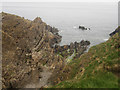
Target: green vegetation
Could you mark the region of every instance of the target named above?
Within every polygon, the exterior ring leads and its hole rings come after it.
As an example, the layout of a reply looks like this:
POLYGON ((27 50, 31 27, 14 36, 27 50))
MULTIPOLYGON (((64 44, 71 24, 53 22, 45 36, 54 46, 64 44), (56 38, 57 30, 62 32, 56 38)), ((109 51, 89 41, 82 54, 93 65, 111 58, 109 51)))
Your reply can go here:
POLYGON ((96 74, 94 74, 88 77, 84 78, 84 77, 80 79, 74 79, 67 81, 63 81, 63 82, 58 84, 57 86, 56 84, 56 87, 67 88, 101 88, 99 87, 106 88, 114 88, 118 87, 118 85, 117 78, 111 73, 101 71, 97 71, 99 72, 96 72, 96 74))
MULTIPOLYGON (((66 67, 64 70, 68 70, 69 69, 68 79, 65 79, 67 80, 61 82, 53 87, 54 88, 118 88, 118 82, 120 82, 120 79, 117 78, 119 78, 118 73, 120 61, 119 53, 118 53, 120 50, 120 38, 119 33, 117 33, 112 37, 108 40, 108 41, 92 47, 90 49, 87 53, 84 54, 79 58, 70 62, 66 67)), ((64 78, 66 74, 62 73, 62 74, 64 78)))

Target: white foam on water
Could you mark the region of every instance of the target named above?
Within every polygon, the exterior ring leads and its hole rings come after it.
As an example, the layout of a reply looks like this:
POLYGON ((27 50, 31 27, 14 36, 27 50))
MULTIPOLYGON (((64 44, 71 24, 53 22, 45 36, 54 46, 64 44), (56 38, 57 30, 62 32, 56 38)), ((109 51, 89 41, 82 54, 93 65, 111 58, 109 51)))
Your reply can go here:
POLYGON ((75 26, 72 27, 75 29, 77 29, 77 27, 75 26))
POLYGON ((104 39, 102 40, 107 41, 109 39, 104 39))

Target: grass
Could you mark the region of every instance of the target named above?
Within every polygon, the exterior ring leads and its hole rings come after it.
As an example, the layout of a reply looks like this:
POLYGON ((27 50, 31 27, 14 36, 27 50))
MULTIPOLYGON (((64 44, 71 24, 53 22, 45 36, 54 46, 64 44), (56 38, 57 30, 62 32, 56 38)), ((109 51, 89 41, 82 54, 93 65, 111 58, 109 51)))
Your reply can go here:
MULTIPOLYGON (((66 69, 69 68, 70 70, 69 75, 68 73, 69 77, 67 80, 63 81, 58 84, 52 87, 55 88, 118 88, 118 82, 120 82, 119 76, 118 78, 114 73, 111 72, 117 72, 115 65, 117 65, 118 70, 119 69, 118 65, 120 62, 118 59, 119 59, 119 55, 118 52, 120 51, 119 47, 120 39, 120 37, 118 33, 112 37, 106 42, 100 44, 92 47, 89 49, 88 53, 86 53, 79 58, 75 60, 73 60, 67 65, 66 69), (107 67, 109 67, 108 69, 110 68, 110 70, 107 70, 106 66, 107 67), (117 47, 119 48, 116 48, 117 47)), ((64 76, 64 72, 62 75, 64 76)))
POLYGON ((79 79, 81 80, 77 79, 79 80, 74 80, 74 79, 69 81, 65 81, 57 85, 56 86, 56 87, 63 88, 94 88, 92 87, 97 88, 101 88, 99 87, 104 88, 117 88, 118 86, 117 80, 118 80, 111 72, 107 72, 99 71, 97 72, 95 72, 97 73, 93 75, 85 78, 79 79))

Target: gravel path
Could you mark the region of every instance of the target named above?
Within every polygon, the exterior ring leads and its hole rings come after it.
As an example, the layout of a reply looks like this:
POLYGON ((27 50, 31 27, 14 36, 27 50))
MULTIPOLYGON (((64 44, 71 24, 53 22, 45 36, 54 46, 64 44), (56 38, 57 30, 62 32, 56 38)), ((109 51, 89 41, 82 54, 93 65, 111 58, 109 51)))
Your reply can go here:
POLYGON ((48 84, 48 80, 50 77, 52 73, 50 71, 47 67, 43 67, 43 72, 39 73, 41 74, 41 77, 38 83, 34 84, 29 84, 24 87, 26 88, 40 88, 44 86, 47 86, 48 84))

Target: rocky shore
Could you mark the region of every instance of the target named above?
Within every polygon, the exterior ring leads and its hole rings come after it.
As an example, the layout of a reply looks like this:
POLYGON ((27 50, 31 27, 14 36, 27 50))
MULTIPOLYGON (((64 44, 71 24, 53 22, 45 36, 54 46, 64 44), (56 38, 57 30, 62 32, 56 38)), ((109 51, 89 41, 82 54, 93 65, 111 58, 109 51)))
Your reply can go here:
POLYGON ((111 37, 117 33, 120 32, 120 27, 119 29, 120 25, 116 30, 109 34, 111 37))
POLYGON ((84 53, 84 51, 86 51, 88 45, 90 45, 90 42, 88 41, 81 40, 83 41, 79 42, 70 43, 70 45, 65 45, 61 46, 59 45, 55 45, 54 50, 55 53, 57 53, 63 57, 67 57, 73 54, 75 50, 75 54, 76 54, 74 58, 76 57, 76 58, 80 56, 80 55, 84 53))
POLYGON ((73 60, 62 69, 60 70, 55 70, 59 72, 52 74, 53 76, 49 79, 54 82, 50 82, 55 85, 52 86, 52 88, 55 88, 91 88, 119 88, 120 86, 119 79, 120 81, 120 54, 119 56, 120 48, 120 31, 118 31, 117 33, 116 30, 120 30, 120 25, 114 32, 116 32, 114 35, 110 37, 107 41, 94 46, 90 47, 89 51, 80 56, 80 57, 73 60))
MULTIPOLYGON (((59 42, 61 42, 62 35, 61 37, 58 33, 59 31, 57 28, 49 26, 44 22, 42 21, 40 17, 35 18, 33 21, 31 21, 22 17, 6 13, 2 12, 2 32, 2 80, 2 87, 5 88, 22 88, 32 82, 33 83, 40 83, 40 79, 45 69, 44 70, 44 66, 48 67, 51 71, 51 73, 56 73, 53 75, 50 76, 53 77, 57 77, 55 75, 57 75, 58 72, 65 67, 66 58, 70 56, 74 53, 74 57, 72 58, 76 58, 83 54, 85 50, 86 50, 90 43, 89 41, 85 41, 83 40, 80 42, 75 42, 68 45, 60 46, 55 44, 59 44, 59 42)), ((49 81, 53 82, 52 78, 51 80, 50 78, 49 81)))

